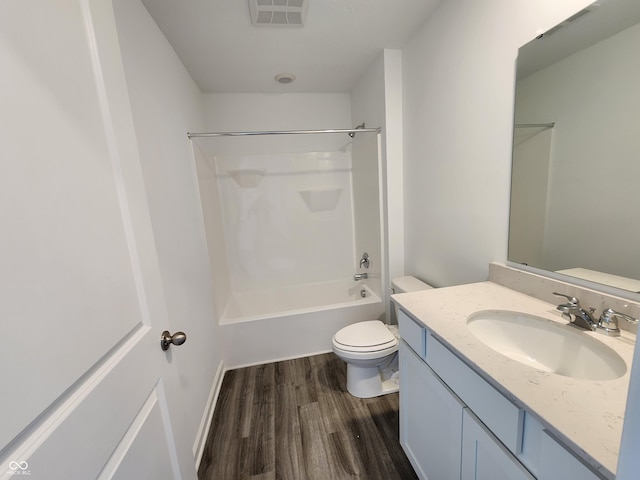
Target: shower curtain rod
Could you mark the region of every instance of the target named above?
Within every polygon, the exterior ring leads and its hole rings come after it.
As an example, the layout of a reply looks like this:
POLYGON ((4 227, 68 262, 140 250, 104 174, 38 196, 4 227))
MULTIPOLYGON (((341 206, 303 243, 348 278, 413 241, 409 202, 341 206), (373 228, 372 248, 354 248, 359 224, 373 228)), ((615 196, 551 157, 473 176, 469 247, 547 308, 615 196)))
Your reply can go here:
POLYGON ((555 122, 550 122, 552 123, 545 123, 535 124, 537 123, 529 124, 515 124, 515 128, 552 128, 555 126, 555 122))
POLYGON ((234 136, 247 136, 270 135, 302 134, 340 133, 352 133, 371 132, 380 133, 382 128, 376 128, 343 129, 310 130, 294 130, 272 131, 256 131, 234 132, 222 132, 200 133, 195 133, 187 132, 188 138, 201 137, 211 137, 234 136))

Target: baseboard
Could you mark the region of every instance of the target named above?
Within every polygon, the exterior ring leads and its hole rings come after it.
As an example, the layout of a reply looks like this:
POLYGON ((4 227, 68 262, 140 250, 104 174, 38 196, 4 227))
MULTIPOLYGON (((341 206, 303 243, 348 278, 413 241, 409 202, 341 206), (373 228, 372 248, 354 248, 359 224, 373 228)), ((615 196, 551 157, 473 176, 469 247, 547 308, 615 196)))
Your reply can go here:
POLYGON ((222 360, 219 365, 212 385, 204 412, 193 447, 193 454, 196 461, 196 471, 199 467, 210 428, 215 408, 220 391, 224 374, 226 370, 222 360))
POLYGON ((230 370, 235 370, 237 369, 251 367, 259 365, 264 365, 277 362, 284 361, 292 360, 302 358, 329 353, 333 351, 332 349, 324 349, 319 351, 308 353, 304 353, 288 356, 269 359, 262 361, 255 362, 237 365, 231 365, 226 367, 225 371, 230 370))

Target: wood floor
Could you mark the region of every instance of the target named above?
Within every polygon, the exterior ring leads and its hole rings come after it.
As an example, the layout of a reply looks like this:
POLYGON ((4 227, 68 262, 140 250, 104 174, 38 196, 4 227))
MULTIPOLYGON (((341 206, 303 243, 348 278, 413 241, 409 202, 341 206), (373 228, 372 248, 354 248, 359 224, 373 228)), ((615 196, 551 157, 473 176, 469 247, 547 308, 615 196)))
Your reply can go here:
POLYGON ((398 437, 398 393, 370 399, 357 399, 346 391, 346 365, 331 353, 311 357, 228 371, 224 378, 198 474, 199 480, 284 479, 298 480, 359 479, 409 480, 417 478, 399 444, 398 437))

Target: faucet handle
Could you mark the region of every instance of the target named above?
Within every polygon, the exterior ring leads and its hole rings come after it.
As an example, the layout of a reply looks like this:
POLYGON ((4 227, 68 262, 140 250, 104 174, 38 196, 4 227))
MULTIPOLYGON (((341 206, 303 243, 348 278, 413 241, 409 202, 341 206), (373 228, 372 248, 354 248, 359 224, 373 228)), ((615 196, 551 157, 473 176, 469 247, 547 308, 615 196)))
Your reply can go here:
POLYGON ((615 324, 617 327, 617 318, 622 318, 630 323, 634 324, 638 324, 640 321, 640 319, 632 317, 629 315, 619 312, 617 312, 610 308, 606 308, 602 313, 600 318, 600 322, 608 324, 611 323, 615 324))
POLYGON ((606 308, 602 313, 599 319, 598 326, 598 330, 610 336, 620 336, 620 331, 617 318, 623 318, 632 323, 638 323, 639 320, 622 313, 617 312, 610 308, 606 308))
POLYGON ((361 259, 359 263, 360 268, 364 267, 365 268, 369 268, 370 264, 369 255, 367 252, 364 252, 361 259))
POLYGON ((554 295, 566 298, 571 306, 579 306, 580 304, 579 300, 575 297, 574 297, 564 294, 556 292, 552 292, 553 294, 554 295))

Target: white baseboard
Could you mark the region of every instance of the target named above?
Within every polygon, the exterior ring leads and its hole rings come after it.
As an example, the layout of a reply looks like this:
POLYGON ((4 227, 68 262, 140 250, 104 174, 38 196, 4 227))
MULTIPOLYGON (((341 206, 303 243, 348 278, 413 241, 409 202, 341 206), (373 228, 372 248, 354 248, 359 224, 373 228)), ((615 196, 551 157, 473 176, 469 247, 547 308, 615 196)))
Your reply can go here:
POLYGON ((209 395, 206 405, 193 448, 193 454, 196 461, 196 471, 199 467, 210 428, 215 408, 220 391, 224 374, 226 371, 223 360, 219 364, 209 395))
POLYGON ((305 353, 283 357, 279 357, 245 364, 229 366, 224 370, 226 371, 233 370, 267 364, 272 363, 297 359, 302 358, 329 353, 333 351, 332 349, 324 349, 319 351, 309 353, 305 353))

